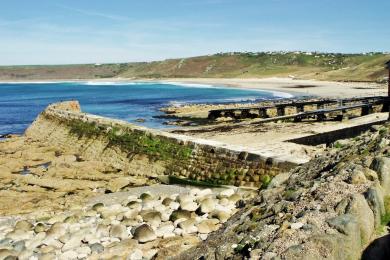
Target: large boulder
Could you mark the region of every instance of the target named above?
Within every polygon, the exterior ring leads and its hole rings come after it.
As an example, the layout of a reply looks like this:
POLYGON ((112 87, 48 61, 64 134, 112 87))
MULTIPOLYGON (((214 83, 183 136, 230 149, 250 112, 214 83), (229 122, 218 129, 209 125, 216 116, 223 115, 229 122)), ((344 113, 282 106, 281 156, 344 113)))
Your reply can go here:
POLYGON ((354 216, 359 224, 360 228, 362 245, 366 245, 370 241, 372 236, 375 229, 375 223, 374 214, 367 202, 365 198, 362 194, 354 194, 351 199, 351 201, 346 210, 346 213, 354 216))
POLYGON ((375 227, 379 227, 381 224, 381 216, 385 214, 385 210, 383 196, 383 192, 379 185, 377 187, 373 187, 369 188, 365 194, 364 194, 367 201, 370 207, 374 214, 375 220, 375 227))
POLYGON ((370 167, 372 169, 376 171, 378 175, 379 180, 382 187, 385 195, 389 195, 390 193, 390 158, 386 157, 376 157, 373 161, 370 167))

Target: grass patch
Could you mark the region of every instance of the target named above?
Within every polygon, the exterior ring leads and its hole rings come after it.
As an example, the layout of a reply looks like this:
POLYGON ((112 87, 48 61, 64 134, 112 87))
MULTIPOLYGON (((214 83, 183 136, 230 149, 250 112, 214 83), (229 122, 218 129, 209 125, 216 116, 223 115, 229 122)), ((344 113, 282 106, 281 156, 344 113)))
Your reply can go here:
POLYGON ((388 133, 388 129, 384 127, 382 128, 380 128, 379 133, 380 136, 383 137, 388 133))
POLYGON ((386 196, 385 198, 384 196, 384 206, 385 212, 381 217, 381 222, 379 226, 377 227, 376 232, 378 236, 381 236, 387 233, 387 230, 386 230, 389 225, 390 221, 390 196, 386 196))
POLYGON ((95 123, 86 123, 82 121, 74 120, 70 123, 70 133, 76 135, 80 138, 83 137, 90 138, 95 137, 99 135, 101 131, 97 126, 95 123))
POLYGON ((380 233, 384 232, 386 227, 390 221, 390 196, 386 196, 384 199, 385 214, 381 217, 381 224, 378 228, 378 233, 380 233))
POLYGON ((345 147, 345 145, 337 141, 337 142, 334 143, 333 147, 337 149, 341 149, 345 147))
POLYGON ((264 175, 260 177, 262 178, 260 179, 262 184, 261 187, 262 189, 266 189, 269 185, 272 180, 272 178, 268 175, 264 175))

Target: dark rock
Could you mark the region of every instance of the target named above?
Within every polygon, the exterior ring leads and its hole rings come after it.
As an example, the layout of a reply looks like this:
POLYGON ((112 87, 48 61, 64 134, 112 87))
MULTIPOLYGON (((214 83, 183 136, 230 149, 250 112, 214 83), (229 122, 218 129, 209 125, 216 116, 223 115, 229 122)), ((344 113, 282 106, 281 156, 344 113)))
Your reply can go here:
POLYGON ((383 237, 379 238, 375 240, 364 250, 362 255, 361 260, 386 260, 390 259, 390 234, 383 237))

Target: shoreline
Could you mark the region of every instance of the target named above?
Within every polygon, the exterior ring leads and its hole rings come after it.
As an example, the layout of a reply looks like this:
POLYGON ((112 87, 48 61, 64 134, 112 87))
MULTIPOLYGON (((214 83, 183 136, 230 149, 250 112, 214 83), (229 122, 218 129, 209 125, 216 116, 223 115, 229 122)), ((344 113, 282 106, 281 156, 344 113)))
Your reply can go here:
POLYGON ((78 79, 38 80, 33 80, 29 81, 23 80, 10 81, 0 80, 0 83, 17 84, 29 83, 32 84, 46 83, 99 82, 156 82, 178 84, 205 84, 217 87, 232 87, 241 89, 270 91, 275 93, 279 92, 293 95, 297 97, 304 96, 314 96, 328 98, 382 95, 387 93, 386 84, 363 82, 347 82, 306 80, 287 78, 272 77, 270 78, 250 78, 246 79, 238 78, 176 78, 154 79, 126 78, 89 79, 78 79))

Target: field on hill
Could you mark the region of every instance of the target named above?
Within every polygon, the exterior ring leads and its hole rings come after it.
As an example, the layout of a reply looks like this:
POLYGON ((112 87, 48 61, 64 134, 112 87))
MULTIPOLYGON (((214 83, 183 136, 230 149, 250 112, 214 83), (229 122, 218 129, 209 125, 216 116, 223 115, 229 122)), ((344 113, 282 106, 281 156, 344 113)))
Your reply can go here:
POLYGON ((390 59, 390 54, 379 53, 357 54, 307 53, 303 52, 263 52, 261 53, 222 53, 213 55, 179 59, 171 59, 162 61, 113 64, 58 65, 52 66, 6 66, 0 67, 0 80, 26 80, 49 79, 95 79, 120 77, 126 78, 243 78, 288 77, 336 81, 355 81, 382 82, 386 80, 387 73, 383 64, 390 59))

